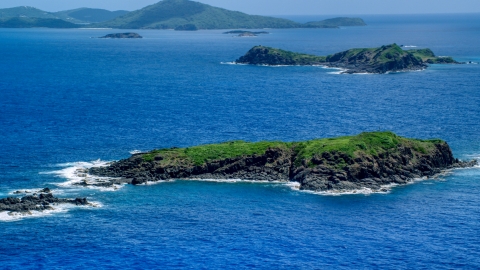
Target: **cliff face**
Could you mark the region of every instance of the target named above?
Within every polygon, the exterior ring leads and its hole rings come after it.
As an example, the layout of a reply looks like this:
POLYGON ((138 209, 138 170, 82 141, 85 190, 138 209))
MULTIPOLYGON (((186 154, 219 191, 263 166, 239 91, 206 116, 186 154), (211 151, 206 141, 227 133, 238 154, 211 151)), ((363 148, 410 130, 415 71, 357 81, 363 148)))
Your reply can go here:
POLYGON ((291 52, 279 49, 261 46, 255 46, 243 56, 236 60, 236 63, 244 64, 261 65, 321 65, 330 67, 346 69, 343 73, 374 73, 381 74, 390 72, 422 70, 428 67, 427 63, 430 64, 459 64, 450 57, 436 57, 431 50, 427 49, 405 51, 396 44, 392 44, 375 48, 353 49, 326 56, 318 56, 291 52))
MULTIPOLYGON (((394 140, 386 142, 385 146, 374 147, 357 140, 358 136, 365 136, 371 141, 370 134, 363 134, 347 139, 351 140, 351 145, 358 145, 358 149, 362 149, 366 151, 355 150, 353 155, 349 149, 343 146, 333 151, 327 140, 288 144, 287 147, 277 146, 266 149, 263 153, 218 159, 195 164, 187 159, 183 159, 177 156, 172 161, 172 155, 154 151, 153 159, 151 154, 137 154, 127 159, 116 162, 107 167, 95 168, 90 169, 89 174, 112 177, 123 177, 133 184, 140 184, 150 181, 177 179, 237 179, 259 181, 280 181, 284 182, 293 181, 299 182, 303 190, 321 191, 332 190, 351 190, 363 188, 380 189, 382 185, 393 184, 404 184, 414 178, 435 175, 448 168, 472 166, 477 162, 460 162, 454 158, 448 144, 442 141, 426 142, 410 141, 392 134, 394 140)), ((382 140, 391 137, 382 136, 382 140)), ((373 139, 379 139, 374 135, 373 139)), ((346 140, 342 138, 342 143, 346 140)))

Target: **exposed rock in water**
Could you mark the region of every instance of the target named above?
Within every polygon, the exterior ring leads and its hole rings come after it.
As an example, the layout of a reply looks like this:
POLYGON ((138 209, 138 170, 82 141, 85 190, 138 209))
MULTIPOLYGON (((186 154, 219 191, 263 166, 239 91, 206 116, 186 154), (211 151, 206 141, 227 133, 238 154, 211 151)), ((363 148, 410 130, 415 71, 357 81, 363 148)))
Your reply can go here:
POLYGON ((254 32, 254 31, 236 30, 231 30, 233 31, 229 31, 222 33, 225 34, 245 34, 250 33, 256 35, 265 34, 269 34, 269 32, 263 31, 258 31, 254 32))
POLYGON ((136 33, 117 33, 113 34, 109 34, 105 36, 99 38, 103 38, 120 39, 128 39, 143 38, 143 37, 136 33))
POLYGON ((33 192, 26 190, 24 191, 18 190, 12 193, 15 194, 21 194, 26 193, 24 194, 35 193, 33 194, 40 193, 51 193, 51 190, 48 188, 43 188, 45 189, 41 189, 37 191, 33 192))
POLYGON ((316 191, 341 190, 352 190, 367 188, 378 191, 386 184, 404 184, 415 178, 435 176, 446 169, 475 166, 477 161, 464 162, 454 158, 450 148, 446 142, 439 140, 426 141, 403 138, 389 132, 371 132, 354 136, 294 143, 270 142, 249 143, 240 141, 186 148, 163 149, 141 154, 137 154, 127 159, 116 162, 107 167, 91 168, 89 173, 93 175, 128 178, 135 185, 163 180, 180 179, 237 179, 259 181, 278 181, 285 182, 294 181, 300 183, 300 189, 316 191))
POLYGON ((240 37, 254 37, 259 36, 255 34, 250 32, 244 32, 246 33, 242 33, 237 36, 240 37))
POLYGON ((4 211, 15 212, 41 211, 48 210, 53 210, 52 205, 61 204, 86 205, 90 205, 86 198, 66 199, 56 198, 50 193, 42 193, 37 195, 29 195, 22 198, 13 198, 11 197, 3 199, 0 199, 0 212, 4 211))
POLYGON ((431 50, 427 49, 417 50, 404 50, 396 44, 392 44, 375 48, 353 49, 326 56, 318 56, 291 52, 279 49, 261 46, 255 46, 244 55, 235 61, 236 63, 258 65, 321 65, 329 67, 345 69, 344 73, 374 73, 381 74, 389 72, 409 71, 422 70, 428 67, 428 64, 460 64, 450 57, 436 57, 431 50))

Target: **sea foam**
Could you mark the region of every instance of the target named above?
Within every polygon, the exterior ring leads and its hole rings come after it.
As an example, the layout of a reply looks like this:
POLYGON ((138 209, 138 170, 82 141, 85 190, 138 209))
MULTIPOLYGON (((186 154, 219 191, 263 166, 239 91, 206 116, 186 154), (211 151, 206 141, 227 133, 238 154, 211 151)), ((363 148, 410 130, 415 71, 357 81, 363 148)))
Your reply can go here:
POLYGON ((10 212, 6 211, 0 212, 0 222, 10 222, 17 221, 28 218, 39 218, 46 217, 63 213, 66 213, 73 209, 77 209, 84 208, 82 209, 100 208, 104 206, 98 202, 90 202, 90 205, 84 205, 62 204, 52 204, 50 205, 53 209, 41 211, 35 211, 21 212, 23 213, 17 212, 10 212))
POLYGON ((84 188, 94 189, 102 191, 115 191, 123 187, 124 185, 115 184, 110 187, 94 186, 98 184, 106 182, 114 178, 108 177, 101 177, 95 176, 88 174, 88 169, 95 167, 102 167, 107 166, 111 163, 107 161, 98 160, 90 162, 76 162, 59 164, 58 167, 64 167, 64 169, 48 172, 43 173, 46 174, 52 174, 62 178, 69 180, 61 183, 53 183, 53 184, 63 188, 73 188, 77 189, 84 188), (78 185, 85 182, 89 185, 85 186, 78 185))

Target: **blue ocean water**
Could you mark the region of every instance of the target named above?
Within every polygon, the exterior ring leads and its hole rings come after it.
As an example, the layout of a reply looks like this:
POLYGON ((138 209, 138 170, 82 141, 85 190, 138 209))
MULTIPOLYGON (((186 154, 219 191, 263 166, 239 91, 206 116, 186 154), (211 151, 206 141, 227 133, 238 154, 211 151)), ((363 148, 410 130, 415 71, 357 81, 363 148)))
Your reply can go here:
POLYGON ((67 185, 75 168, 128 157, 131 151, 176 146, 180 147, 238 139, 251 141, 268 140, 294 141, 359 133, 363 131, 390 130, 407 137, 446 139, 457 157, 464 159, 480 158, 480 65, 434 65, 425 71, 384 75, 338 75, 335 70, 318 67, 260 67, 228 64, 258 44, 301 52, 324 55, 355 47, 373 47, 393 43, 431 49, 438 55, 449 55, 460 61, 480 62, 480 16, 476 14, 455 15, 363 16, 369 26, 357 28, 268 30, 272 34, 251 38, 236 38, 218 31, 183 32, 138 30, 143 40, 116 40, 94 39, 117 30, 0 29, 0 150, 0 197, 7 197, 14 190, 51 187, 58 196, 72 197, 83 196, 99 204, 97 208, 74 208, 46 215, 0 221, 0 269, 132 268, 137 269, 189 268, 404 269, 479 269, 480 263, 480 168, 458 170, 440 178, 395 188, 388 194, 329 196, 298 192, 283 184, 266 184, 178 181, 138 187, 126 186, 116 191, 72 188, 67 185))

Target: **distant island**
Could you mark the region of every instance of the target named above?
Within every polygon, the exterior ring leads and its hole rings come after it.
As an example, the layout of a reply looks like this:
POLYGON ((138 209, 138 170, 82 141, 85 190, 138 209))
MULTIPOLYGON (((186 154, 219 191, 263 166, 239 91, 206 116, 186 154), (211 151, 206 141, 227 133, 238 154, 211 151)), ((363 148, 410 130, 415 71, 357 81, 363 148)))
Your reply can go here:
POLYGON ((210 29, 251 29, 274 28, 337 28, 345 26, 363 26, 367 24, 360 18, 349 18, 343 17, 302 24, 286 19, 246 14, 241 12, 232 11, 188 0, 164 0, 157 3, 132 12, 124 11, 111 11, 100 9, 85 8, 56 12, 47 12, 31 7, 20 7, 4 9, 0 9, 0 21, 27 19, 33 22, 27 23, 3 23, 0 27, 10 28, 33 27, 66 28, 105 28, 128 29, 173 29, 179 31, 192 31, 210 29), (40 22, 44 19, 59 20, 53 23, 40 22))
POLYGON ((0 19, 0 28, 77 28, 80 26, 60 19, 42 18, 14 17, 16 18, 0 19))
POLYGON ((259 181, 299 182, 301 190, 320 191, 348 191, 369 188, 378 192, 387 184, 405 184, 415 178, 434 176, 446 169, 477 165, 477 161, 463 162, 454 158, 450 148, 446 142, 441 140, 423 140, 403 138, 391 132, 366 132, 355 136, 350 136, 289 143, 274 141, 266 141, 254 143, 238 141, 184 148, 173 148, 156 150, 146 153, 135 154, 129 158, 112 163, 106 167, 97 167, 80 173, 115 178, 106 178, 100 183, 89 183, 86 179, 76 183, 81 186, 95 185, 108 186, 121 183, 139 184, 176 179, 235 179, 259 181))
POLYGON ((380 74, 392 72, 422 70, 427 68, 428 64, 460 64, 451 57, 437 57, 430 49, 404 50, 396 44, 392 44, 374 48, 369 48, 353 49, 326 56, 318 56, 298 53, 262 46, 256 46, 249 50, 246 54, 234 62, 241 64, 264 65, 276 66, 283 65, 321 65, 334 68, 339 68, 344 69, 343 73, 373 73, 380 74))
MULTIPOLYGON (((48 12, 33 7, 25 6, 21 6, 19 7, 0 9, 0 21, 20 18, 33 20, 38 19, 55 19, 71 23, 77 27, 92 23, 97 23, 107 21, 119 16, 126 14, 128 11, 121 10, 117 11, 110 11, 102 9, 82 8, 56 12, 48 12)), ((57 27, 57 25, 49 25, 47 26, 36 26, 34 27, 66 28, 64 27, 57 27)), ((10 27, 8 26, 0 26, 3 27, 10 27)))
POLYGON ((269 32, 263 31, 254 31, 238 30, 234 30, 232 31, 224 32, 224 34, 235 34, 239 37, 253 37, 264 34, 269 34, 269 32))
POLYGON ((109 34, 102 37, 99 38, 102 38, 119 39, 139 39, 143 38, 142 36, 137 33, 133 33, 130 32, 126 33, 121 33, 109 34))
POLYGON ((174 29, 183 30, 184 26, 188 25, 193 30, 193 26, 197 29, 231 29, 238 28, 249 29, 272 28, 337 28, 343 26, 362 26, 366 25, 362 19, 358 18, 338 18, 304 24, 285 19, 264 16, 250 15, 241 12, 233 11, 215 7, 197 2, 188 0, 165 0, 136 11, 134 11, 106 22, 92 25, 92 27, 103 27, 125 29, 174 29))

